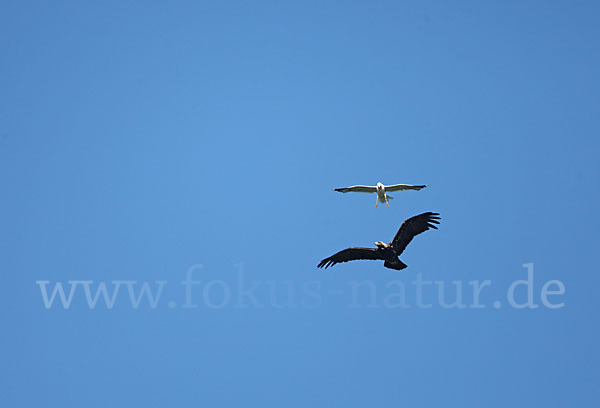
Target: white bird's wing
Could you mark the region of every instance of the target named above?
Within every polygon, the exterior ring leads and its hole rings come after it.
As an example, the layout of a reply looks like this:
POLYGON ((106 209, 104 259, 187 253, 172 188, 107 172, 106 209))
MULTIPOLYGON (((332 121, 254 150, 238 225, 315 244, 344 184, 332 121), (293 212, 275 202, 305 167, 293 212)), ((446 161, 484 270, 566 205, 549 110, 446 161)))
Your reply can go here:
POLYGON ((351 192, 372 193, 376 193, 378 187, 374 186, 370 186, 356 185, 351 187, 343 188, 337 188, 333 190, 344 193, 351 192))
POLYGON ((418 185, 398 184, 394 184, 396 185, 385 186, 386 193, 387 192, 399 191, 406 190, 419 190, 428 186, 424 185, 418 185))

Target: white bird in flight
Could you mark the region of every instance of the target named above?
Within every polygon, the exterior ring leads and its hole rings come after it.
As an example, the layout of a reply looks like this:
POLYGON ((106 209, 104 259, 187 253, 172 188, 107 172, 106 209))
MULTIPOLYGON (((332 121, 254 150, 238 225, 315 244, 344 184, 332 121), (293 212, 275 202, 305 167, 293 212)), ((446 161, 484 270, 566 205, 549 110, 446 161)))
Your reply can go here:
POLYGON ((357 185, 349 187, 343 188, 337 188, 333 190, 344 193, 350 192, 369 193, 377 193, 377 197, 375 207, 377 208, 379 202, 384 203, 389 207, 389 200, 393 199, 393 197, 387 195, 387 192, 390 192, 406 190, 420 190, 428 186, 424 185, 418 185, 398 184, 386 186, 379 181, 376 186, 371 186, 357 185))

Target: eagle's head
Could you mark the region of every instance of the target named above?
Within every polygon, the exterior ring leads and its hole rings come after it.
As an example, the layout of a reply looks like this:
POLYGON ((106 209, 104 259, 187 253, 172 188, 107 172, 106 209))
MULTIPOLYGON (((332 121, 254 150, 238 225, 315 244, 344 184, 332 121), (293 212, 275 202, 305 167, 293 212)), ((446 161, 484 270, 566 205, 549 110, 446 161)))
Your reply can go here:
POLYGON ((376 246, 381 249, 383 248, 387 248, 389 245, 381 241, 377 241, 376 243, 375 241, 375 246, 376 246))
POLYGON ((381 182, 378 182, 376 186, 377 186, 377 190, 380 191, 382 190, 384 186, 383 185, 381 182))

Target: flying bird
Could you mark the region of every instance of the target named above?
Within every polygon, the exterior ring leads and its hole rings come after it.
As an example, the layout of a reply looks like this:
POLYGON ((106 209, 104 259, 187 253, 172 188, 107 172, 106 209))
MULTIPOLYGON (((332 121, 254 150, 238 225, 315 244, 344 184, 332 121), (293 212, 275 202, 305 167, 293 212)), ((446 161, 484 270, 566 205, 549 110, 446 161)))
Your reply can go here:
POLYGON ((337 188, 333 190, 344 193, 350 192, 369 193, 377 193, 377 195, 375 207, 377 208, 379 202, 385 203, 389 208, 389 200, 393 199, 393 197, 387 195, 387 192, 390 192, 406 190, 420 190, 428 186, 424 185, 420 185, 398 184, 386 186, 379 181, 376 186, 371 186, 357 185, 345 188, 337 188))
POLYGON ((391 269, 397 270, 401 270, 407 267, 398 257, 402 254, 406 247, 416 235, 420 234, 431 228, 438 229, 434 224, 439 224, 439 213, 427 212, 422 214, 412 217, 404 221, 391 242, 388 245, 380 241, 375 242, 376 248, 369 248, 351 247, 343 250, 329 257, 324 259, 318 264, 318 268, 327 268, 336 264, 356 260, 384 260, 384 266, 391 269))

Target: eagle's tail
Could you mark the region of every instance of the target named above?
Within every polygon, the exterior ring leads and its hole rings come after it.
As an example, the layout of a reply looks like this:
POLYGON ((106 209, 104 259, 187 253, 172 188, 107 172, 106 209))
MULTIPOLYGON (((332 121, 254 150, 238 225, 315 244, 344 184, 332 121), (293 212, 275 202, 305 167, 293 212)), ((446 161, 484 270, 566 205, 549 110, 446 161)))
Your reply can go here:
POLYGON ((401 270, 407 268, 407 265, 405 264, 397 258, 395 260, 391 261, 387 260, 384 262, 384 266, 391 269, 397 270, 401 270))

